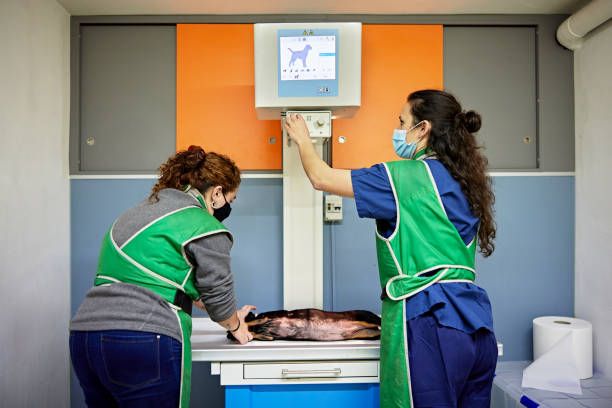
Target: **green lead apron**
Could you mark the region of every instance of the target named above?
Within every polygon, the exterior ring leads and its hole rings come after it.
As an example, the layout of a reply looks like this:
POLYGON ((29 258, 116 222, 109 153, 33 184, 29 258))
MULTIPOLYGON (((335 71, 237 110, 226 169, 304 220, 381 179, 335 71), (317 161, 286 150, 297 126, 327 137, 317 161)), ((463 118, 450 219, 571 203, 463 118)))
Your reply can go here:
POLYGON ((475 275, 474 271, 476 239, 466 246, 458 232, 447 216, 429 167, 424 160, 404 160, 384 163, 394 193, 397 210, 396 228, 388 238, 384 238, 377 232, 377 252, 380 282, 387 295, 383 301, 382 310, 380 404, 382 408, 399 407, 404 408, 413 406, 410 382, 410 373, 406 332, 406 299, 439 282, 473 282, 475 275))
POLYGON ((132 236, 120 248, 112 237, 113 226, 103 239, 95 285, 109 284, 120 282, 133 284, 149 289, 163 298, 175 312, 182 333, 182 357, 180 407, 188 407, 190 399, 191 377, 191 339, 192 325, 191 316, 173 304, 177 291, 185 292, 193 301, 199 297, 192 273, 193 268, 185 253, 185 246, 193 240, 221 232, 230 233, 223 225, 207 212, 201 195, 193 194, 203 206, 188 206, 165 215, 152 222, 132 236))

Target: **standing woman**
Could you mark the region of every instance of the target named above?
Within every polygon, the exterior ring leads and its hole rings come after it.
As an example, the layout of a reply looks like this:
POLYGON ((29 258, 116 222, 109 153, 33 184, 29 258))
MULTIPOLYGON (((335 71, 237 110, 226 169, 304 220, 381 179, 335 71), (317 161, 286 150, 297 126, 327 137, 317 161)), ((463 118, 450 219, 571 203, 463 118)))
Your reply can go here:
POLYGON ((376 243, 380 280, 383 291, 381 350, 381 407, 443 407, 488 408, 497 355, 490 302, 485 291, 473 283, 475 276, 475 254, 478 245, 483 256, 489 256, 494 249, 495 226, 492 211, 494 198, 486 171, 487 160, 480 152, 473 134, 480 129, 481 116, 473 111, 465 112, 452 94, 437 90, 423 90, 411 93, 399 116, 399 128, 394 131, 392 141, 396 152, 403 160, 379 164, 369 168, 350 171, 331 168, 315 154, 303 117, 292 115, 286 118, 285 129, 298 146, 304 169, 315 189, 354 198, 359 216, 376 219, 376 243))
POLYGON ((240 184, 240 171, 229 157, 191 146, 188 150, 175 154, 160 167, 160 177, 148 198, 124 213, 115 221, 103 239, 95 282, 71 322, 70 347, 72 362, 89 407, 189 407, 191 363, 191 316, 192 304, 207 311, 211 318, 230 332, 242 345, 253 339, 243 319, 254 306, 245 306, 237 311, 229 256, 233 237, 221 222, 229 215, 240 184))

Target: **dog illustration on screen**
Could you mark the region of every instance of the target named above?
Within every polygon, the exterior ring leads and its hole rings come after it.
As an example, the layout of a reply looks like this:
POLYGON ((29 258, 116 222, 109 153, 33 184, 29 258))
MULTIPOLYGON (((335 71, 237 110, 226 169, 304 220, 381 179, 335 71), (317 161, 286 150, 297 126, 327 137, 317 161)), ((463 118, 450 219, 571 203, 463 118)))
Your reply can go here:
POLYGON ((302 50, 297 51, 291 50, 293 49, 289 48, 288 49, 292 54, 289 64, 289 68, 293 66, 296 60, 301 60, 302 64, 302 65, 305 69, 307 67, 306 60, 309 52, 312 48, 310 44, 306 44, 302 50))

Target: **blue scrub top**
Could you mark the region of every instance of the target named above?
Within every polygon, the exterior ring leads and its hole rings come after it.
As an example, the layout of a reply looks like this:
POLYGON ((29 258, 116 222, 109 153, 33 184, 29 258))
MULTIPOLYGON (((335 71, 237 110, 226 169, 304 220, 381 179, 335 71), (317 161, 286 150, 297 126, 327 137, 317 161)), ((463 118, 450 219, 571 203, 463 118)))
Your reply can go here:
MULTIPOLYGON (((433 285, 406 300, 407 320, 413 319, 425 313, 431 311, 440 325, 457 329, 470 334, 481 328, 493 331, 491 304, 485 290, 471 283, 445 283, 433 285)), ((380 234, 388 238, 395 228, 396 218, 396 205, 389 178, 384 165, 378 164, 368 168, 353 170, 351 176, 356 205, 359 217, 375 219, 380 234)), ((471 212, 469 204, 458 183, 440 161, 433 159, 426 159, 431 171, 449 219, 457 229, 464 242, 468 244, 476 235, 479 221, 471 212)))

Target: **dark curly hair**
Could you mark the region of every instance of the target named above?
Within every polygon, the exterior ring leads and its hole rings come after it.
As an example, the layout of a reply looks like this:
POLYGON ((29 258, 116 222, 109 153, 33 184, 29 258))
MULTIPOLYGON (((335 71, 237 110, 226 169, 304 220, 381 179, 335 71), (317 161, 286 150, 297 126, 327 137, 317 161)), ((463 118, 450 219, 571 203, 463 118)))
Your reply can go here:
POLYGON ((236 190, 241 183, 240 171, 233 160, 224 155, 212 152, 206 153, 201 147, 192 145, 186 150, 178 152, 159 167, 160 177, 152 189, 149 200, 158 201, 158 195, 159 191, 166 188, 183 189, 189 185, 203 193, 211 186, 220 185, 226 194, 236 190))
POLYGON ((478 234, 480 251, 486 258, 493 253, 495 247, 493 241, 496 235, 496 227, 493 215, 493 206, 495 199, 491 185, 491 179, 486 173, 488 162, 486 158, 482 153, 473 134, 481 128, 481 116, 473 110, 463 111, 461 105, 452 94, 438 90, 422 90, 411 93, 407 98, 414 121, 413 125, 425 120, 431 123, 431 129, 428 141, 428 148, 436 153, 437 157, 460 184, 462 191, 466 196, 473 214, 480 219, 478 234))

